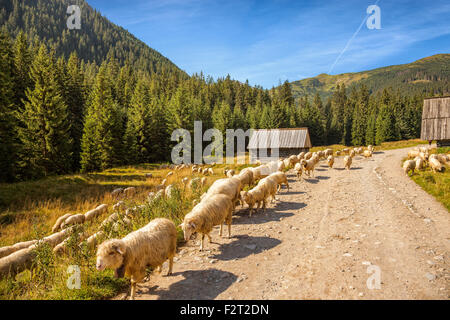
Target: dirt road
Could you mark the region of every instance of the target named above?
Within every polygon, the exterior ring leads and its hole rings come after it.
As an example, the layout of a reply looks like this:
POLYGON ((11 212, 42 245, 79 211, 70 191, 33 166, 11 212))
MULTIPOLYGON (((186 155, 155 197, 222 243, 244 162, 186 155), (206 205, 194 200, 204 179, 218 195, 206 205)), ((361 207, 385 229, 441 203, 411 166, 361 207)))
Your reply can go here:
POLYGON ((318 166, 314 178, 298 181, 291 170, 289 174, 290 191, 284 188, 278 196, 280 201, 271 205, 264 215, 261 211, 249 218, 246 209, 238 210, 234 218, 231 239, 220 238, 217 230, 212 233, 214 243, 205 242, 206 251, 200 254, 194 241, 181 248, 174 266, 174 275, 169 277, 156 274, 147 282, 138 286, 137 299, 450 299, 449 251, 450 243, 450 213, 439 203, 403 174, 399 164, 409 149, 402 149, 376 153, 371 160, 356 156, 350 171, 343 170, 342 158, 337 159, 334 169, 329 169, 322 160, 318 166), (368 288, 367 279, 379 274, 381 279, 380 288, 368 288))

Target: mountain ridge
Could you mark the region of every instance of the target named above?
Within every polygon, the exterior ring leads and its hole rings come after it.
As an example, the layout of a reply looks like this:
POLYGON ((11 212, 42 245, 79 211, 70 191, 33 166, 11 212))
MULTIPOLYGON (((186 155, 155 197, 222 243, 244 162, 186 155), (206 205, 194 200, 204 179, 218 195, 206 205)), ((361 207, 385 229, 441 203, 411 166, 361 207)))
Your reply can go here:
POLYGON ((290 82, 292 87, 293 94, 295 98, 306 95, 315 95, 317 92, 323 100, 329 97, 338 84, 345 84, 347 88, 364 83, 365 83, 372 92, 376 92, 381 90, 386 87, 391 87, 414 92, 418 91, 437 90, 443 92, 450 92, 450 54, 441 53, 419 59, 410 63, 386 66, 374 69, 356 72, 351 72, 334 75, 323 73, 316 76, 295 81, 290 82))
POLYGON ((111 21, 96 9, 92 7, 84 0, 56 0, 48 1, 30 0, 26 1, 12 0, 0 0, 0 27, 5 28, 14 39, 20 31, 24 32, 31 41, 40 41, 54 47, 58 56, 63 55, 67 58, 74 50, 80 58, 87 62, 94 62, 98 65, 110 58, 115 58, 122 66, 127 62, 131 67, 151 73, 175 72, 187 77, 187 74, 177 66, 168 58, 139 39, 127 30, 111 21), (66 23, 69 16, 66 9, 71 5, 79 5, 81 12, 81 28, 76 30, 69 30, 66 23))

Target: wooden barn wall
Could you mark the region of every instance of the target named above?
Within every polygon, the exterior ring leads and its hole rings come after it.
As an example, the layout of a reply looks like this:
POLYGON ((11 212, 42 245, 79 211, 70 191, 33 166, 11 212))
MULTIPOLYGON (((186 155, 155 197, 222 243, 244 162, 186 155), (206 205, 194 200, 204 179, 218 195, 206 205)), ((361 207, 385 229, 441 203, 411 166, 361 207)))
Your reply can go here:
POLYGON ((450 139, 450 96, 445 98, 440 98, 428 99, 424 100, 424 104, 422 117, 421 140, 443 140, 450 139))

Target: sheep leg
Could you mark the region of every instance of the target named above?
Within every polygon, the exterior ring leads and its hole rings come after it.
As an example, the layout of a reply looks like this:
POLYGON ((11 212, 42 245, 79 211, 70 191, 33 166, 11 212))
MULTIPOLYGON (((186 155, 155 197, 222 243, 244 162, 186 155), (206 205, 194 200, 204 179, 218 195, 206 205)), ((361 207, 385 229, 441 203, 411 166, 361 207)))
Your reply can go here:
POLYGON ((223 229, 223 223, 221 223, 220 226, 219 236, 223 236, 222 235, 223 231, 222 233, 223 229))
POLYGON ((202 234, 200 247, 200 251, 203 251, 203 247, 204 239, 205 234, 202 234))
POLYGON ((253 207, 253 205, 249 205, 249 217, 253 216, 252 215, 253 207))
POLYGON ((132 278, 131 280, 131 291, 130 300, 134 300, 135 296, 136 288, 136 283, 132 278))
POLYGON ((172 257, 170 258, 169 259, 169 269, 167 275, 169 275, 167 276, 172 275, 173 261, 173 257, 172 257))
POLYGON ((211 242, 212 244, 212 239, 210 235, 211 234, 207 234, 207 236, 210 244, 211 242))
POLYGON ((231 219, 228 224, 228 238, 231 238, 231 219))

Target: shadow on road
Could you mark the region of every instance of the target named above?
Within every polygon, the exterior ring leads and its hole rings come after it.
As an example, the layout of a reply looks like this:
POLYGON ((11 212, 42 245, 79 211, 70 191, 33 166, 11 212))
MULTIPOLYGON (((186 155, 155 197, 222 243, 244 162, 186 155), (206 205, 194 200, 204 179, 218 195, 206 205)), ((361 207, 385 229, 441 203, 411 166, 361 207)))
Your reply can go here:
POLYGON ((319 179, 315 178, 306 178, 308 179, 305 179, 303 180, 309 183, 316 184, 319 182, 319 179))
POLYGON ((215 298, 233 284, 238 277, 232 273, 212 268, 213 269, 201 270, 190 270, 172 274, 175 276, 181 275, 186 278, 170 285, 168 289, 159 289, 156 287, 149 288, 147 292, 141 292, 145 294, 157 295, 159 300, 180 300, 184 299, 189 300, 210 300, 215 298))
POLYGON ((331 178, 327 176, 326 176, 316 176, 316 179, 323 180, 327 180, 331 178))
POLYGON ((288 213, 278 212, 278 206, 280 206, 284 203, 291 204, 291 206, 284 209, 285 206, 279 207, 283 210, 294 210, 299 209, 307 205, 305 204, 301 203, 284 202, 277 204, 276 208, 267 208, 264 214, 262 207, 257 211, 253 210, 252 217, 249 217, 249 211, 247 207, 236 212, 233 216, 233 220, 232 224, 241 225, 248 225, 261 224, 273 221, 280 221, 280 218, 285 218, 289 217, 293 215, 293 213, 288 213))
POLYGON ((350 170, 360 170, 363 168, 361 167, 351 167, 350 170))
POLYGON ((239 235, 232 238, 235 240, 229 243, 221 244, 218 249, 221 252, 210 257, 212 258, 224 261, 232 260, 237 259, 241 259, 253 254, 257 254, 262 252, 262 251, 271 249, 275 247, 281 243, 281 241, 277 239, 269 237, 256 237, 245 235, 239 235))

